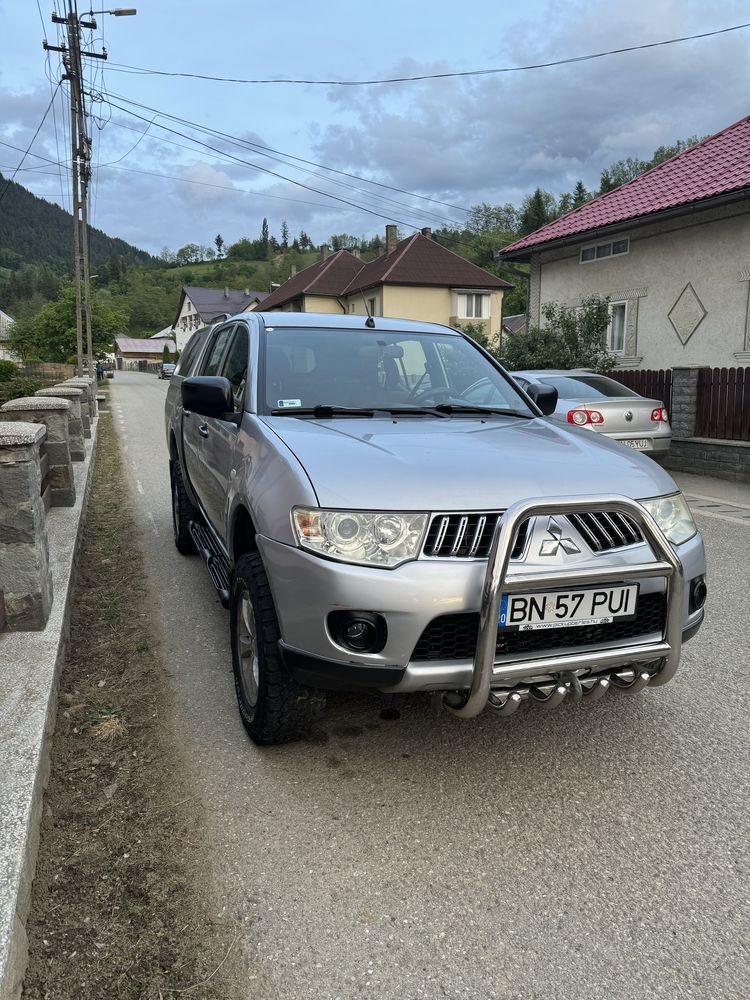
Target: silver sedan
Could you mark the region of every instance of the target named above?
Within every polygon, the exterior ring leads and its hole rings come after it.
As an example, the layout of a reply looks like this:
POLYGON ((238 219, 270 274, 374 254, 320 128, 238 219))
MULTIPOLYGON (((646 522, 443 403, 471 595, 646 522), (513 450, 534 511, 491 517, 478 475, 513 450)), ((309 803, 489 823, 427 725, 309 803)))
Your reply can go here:
POLYGON ((644 398, 626 386, 606 376, 586 371, 567 371, 540 370, 512 372, 514 378, 526 392, 533 385, 552 386, 558 390, 558 403, 552 418, 564 423, 601 433, 633 449, 652 454, 664 454, 670 447, 672 432, 666 408, 662 400, 644 398))

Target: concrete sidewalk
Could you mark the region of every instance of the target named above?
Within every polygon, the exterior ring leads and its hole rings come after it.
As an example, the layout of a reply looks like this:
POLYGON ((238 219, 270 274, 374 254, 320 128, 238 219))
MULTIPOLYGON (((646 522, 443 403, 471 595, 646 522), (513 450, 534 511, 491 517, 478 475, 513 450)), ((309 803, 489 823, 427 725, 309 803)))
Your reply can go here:
POLYGON ((701 475, 696 475, 668 470, 686 495, 707 499, 713 499, 721 503, 750 508, 750 484, 725 480, 701 475))
POLYGON ((27 964, 27 942, 25 924, 30 905, 31 887, 36 861, 43 794, 49 771, 49 742, 55 723, 58 679, 68 633, 72 588, 87 505, 97 437, 98 419, 93 419, 91 439, 86 441, 86 459, 74 466, 77 502, 71 507, 52 508, 46 517, 54 596, 52 610, 45 629, 40 632, 5 632, 0 635, 0 820, 0 1000, 18 1000, 27 964))

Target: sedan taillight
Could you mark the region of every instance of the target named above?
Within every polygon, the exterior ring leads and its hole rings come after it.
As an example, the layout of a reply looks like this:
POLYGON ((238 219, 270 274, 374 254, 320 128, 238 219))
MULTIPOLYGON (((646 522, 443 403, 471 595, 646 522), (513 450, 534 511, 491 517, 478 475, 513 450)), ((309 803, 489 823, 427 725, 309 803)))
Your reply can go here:
POLYGON ((653 409, 651 415, 651 420, 655 422, 668 422, 668 414, 665 407, 658 407, 653 409))
POLYGON ((604 422, 604 418, 600 411, 581 408, 569 410, 567 416, 567 421, 572 424, 580 426, 591 424, 600 424, 604 422))

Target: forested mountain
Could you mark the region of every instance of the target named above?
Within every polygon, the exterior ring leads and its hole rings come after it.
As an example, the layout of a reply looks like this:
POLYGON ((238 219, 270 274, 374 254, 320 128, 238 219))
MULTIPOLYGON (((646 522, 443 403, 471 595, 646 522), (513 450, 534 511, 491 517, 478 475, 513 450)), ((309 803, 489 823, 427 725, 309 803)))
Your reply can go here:
MULTIPOLYGON (((15 270, 28 263, 48 264, 57 275, 70 274, 72 270, 72 216, 58 206, 34 195, 19 184, 12 182, 0 205, 0 268, 15 270)), ((91 228, 89 238, 90 256, 92 269, 116 256, 127 264, 146 264, 152 259, 150 255, 120 239, 110 237, 100 230, 91 228)), ((0 172, 0 190, 4 190, 7 180, 0 172)))

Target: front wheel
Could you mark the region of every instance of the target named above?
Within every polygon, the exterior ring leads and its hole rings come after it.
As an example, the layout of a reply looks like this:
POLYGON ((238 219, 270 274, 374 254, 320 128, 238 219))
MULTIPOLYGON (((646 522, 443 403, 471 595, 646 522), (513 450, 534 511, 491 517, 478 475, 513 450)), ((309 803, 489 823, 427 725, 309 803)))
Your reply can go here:
POLYGON ((254 742, 263 745, 283 743, 305 738, 325 708, 325 692, 299 684, 289 674, 278 649, 280 633, 272 596, 261 558, 256 552, 239 557, 233 578, 230 601, 231 646, 236 695, 243 725, 254 742))
POLYGON ((173 531, 176 548, 182 554, 188 555, 197 552, 196 546, 189 529, 189 521, 199 519, 199 513, 190 501, 186 491, 179 459, 175 459, 171 466, 171 488, 173 531))

